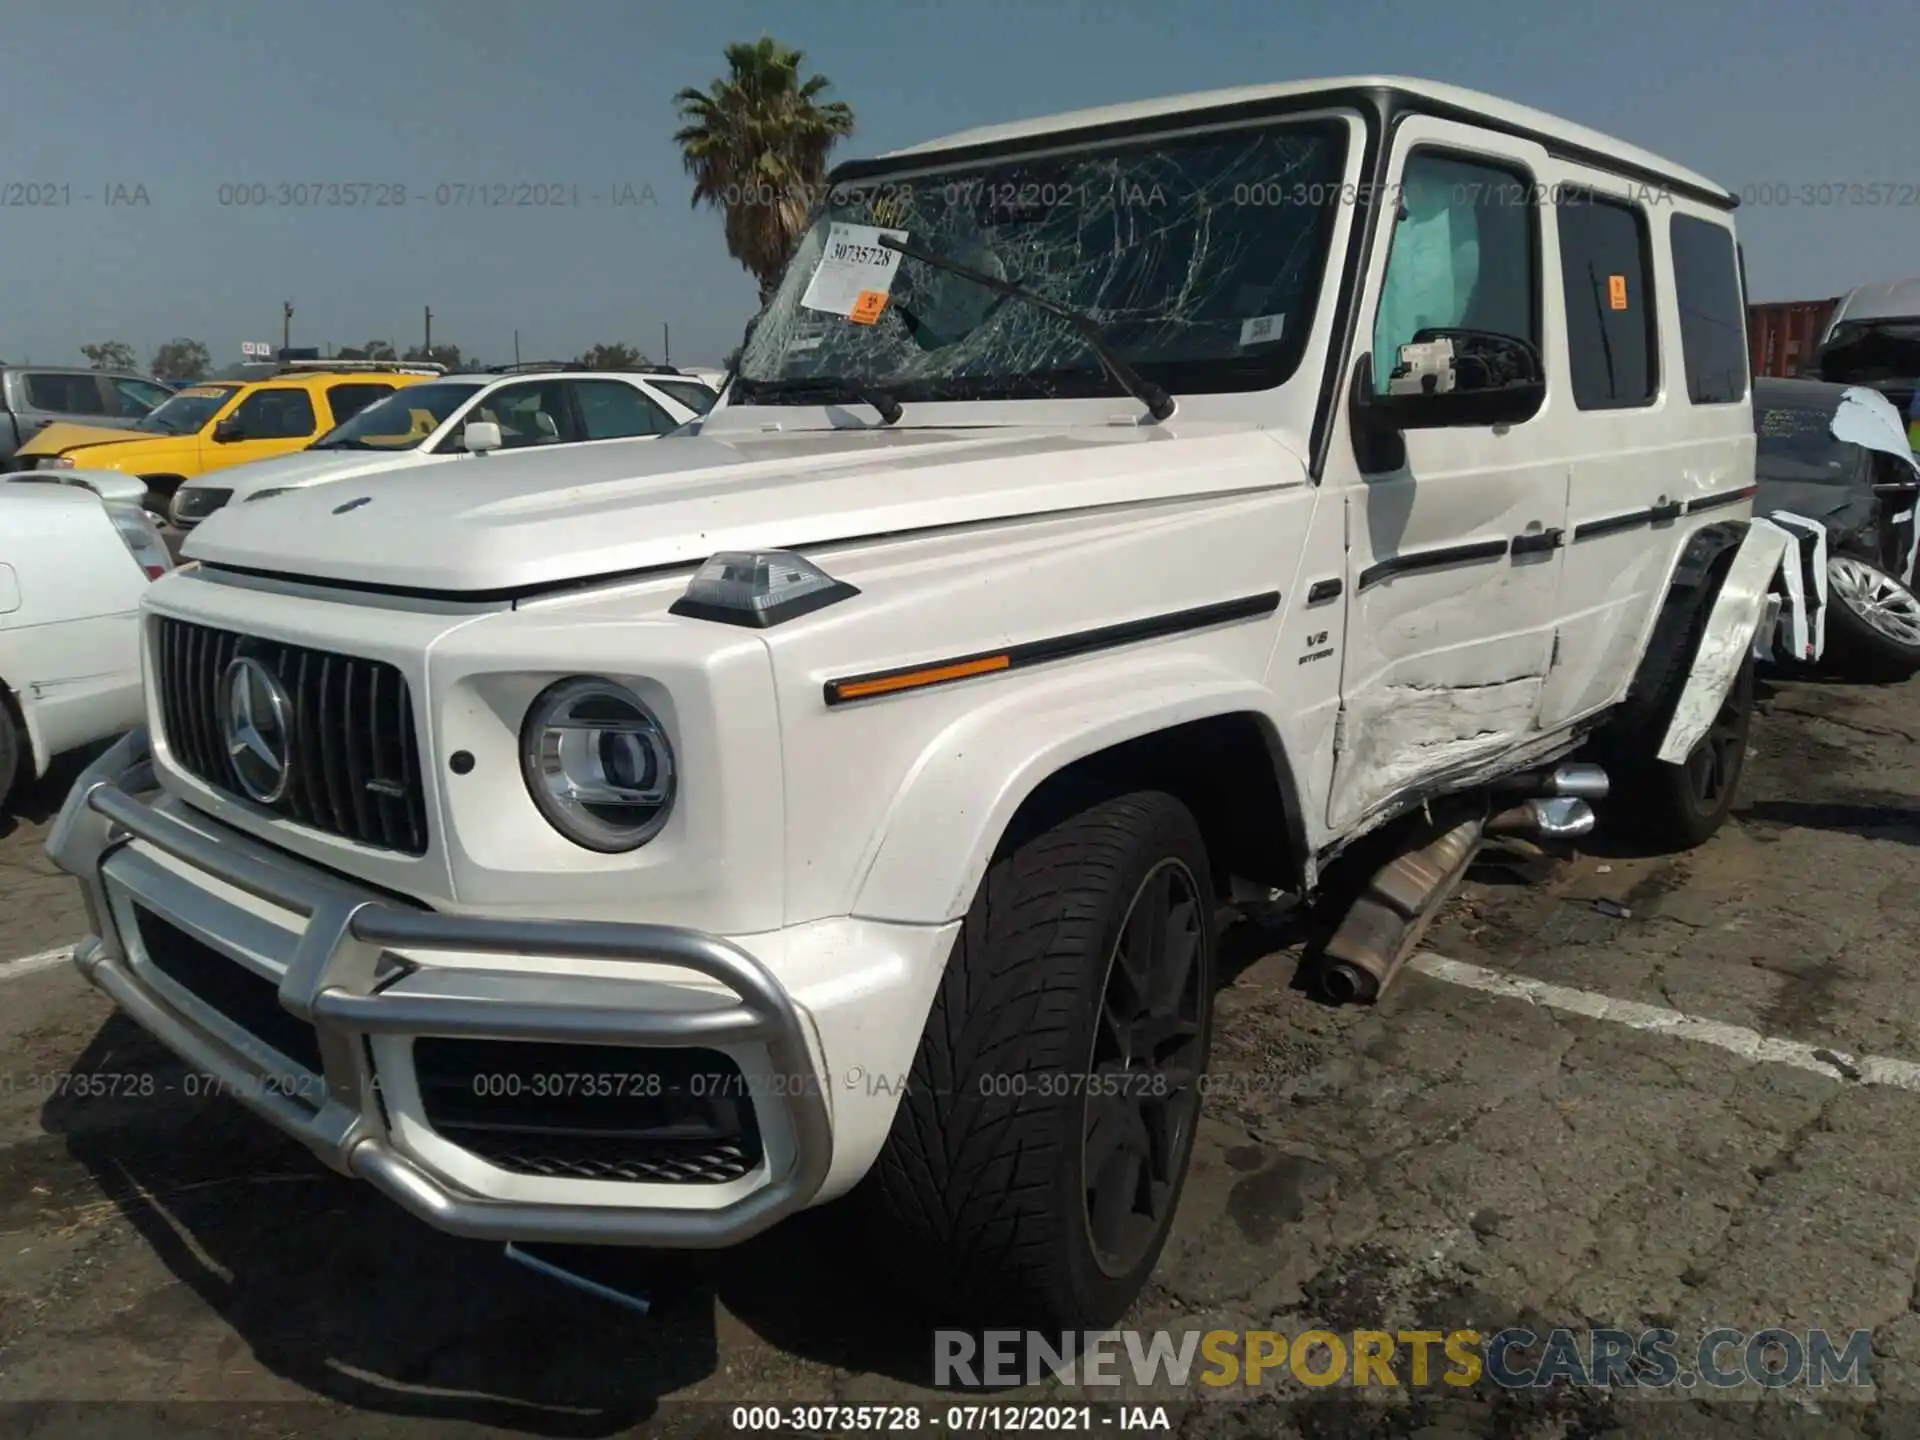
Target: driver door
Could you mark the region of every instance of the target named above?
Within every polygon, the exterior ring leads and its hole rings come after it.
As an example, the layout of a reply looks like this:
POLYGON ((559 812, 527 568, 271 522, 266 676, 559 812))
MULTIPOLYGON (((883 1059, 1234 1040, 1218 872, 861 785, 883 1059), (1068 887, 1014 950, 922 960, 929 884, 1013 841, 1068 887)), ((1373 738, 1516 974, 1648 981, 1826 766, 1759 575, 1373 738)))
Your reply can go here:
POLYGON ((1543 227, 1533 185, 1546 153, 1535 144, 1428 117, 1414 117, 1398 128, 1386 212, 1362 293, 1355 361, 1371 350, 1373 389, 1383 393, 1400 348, 1424 328, 1465 327, 1529 341, 1541 354, 1550 392, 1541 409, 1522 424, 1410 429, 1377 445, 1345 426, 1348 626, 1342 677, 1342 707, 1327 821, 1339 833, 1399 798, 1496 758, 1534 733, 1551 658, 1567 496, 1567 466, 1554 436, 1556 322, 1545 303, 1544 275, 1557 273, 1552 227, 1543 227))

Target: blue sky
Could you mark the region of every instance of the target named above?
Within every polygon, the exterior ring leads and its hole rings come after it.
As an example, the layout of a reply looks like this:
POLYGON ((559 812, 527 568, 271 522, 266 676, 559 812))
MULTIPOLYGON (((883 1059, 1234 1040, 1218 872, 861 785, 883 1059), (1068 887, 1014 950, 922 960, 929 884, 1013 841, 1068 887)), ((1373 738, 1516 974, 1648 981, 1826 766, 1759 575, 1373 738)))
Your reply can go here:
MULTIPOLYGON (((1154 95, 1320 75, 1404 72, 1492 91, 1632 140, 1735 187, 1850 182, 1920 187, 1920 35, 1909 0, 1709 7, 1654 0, 1560 7, 1478 0, 1309 6, 1273 0, 967 0, 811 0, 803 5, 643 0, 413 0, 405 6, 344 0, 255 7, 228 0, 91 0, 86 4, 13 7, 0 34, 0 185, 65 185, 69 203, 49 208, 0 206, 0 357, 80 363, 80 343, 122 338, 145 358, 173 334, 203 338, 224 365, 247 339, 279 341, 281 301, 295 301, 294 344, 418 343, 424 305, 432 305, 435 336, 495 362, 511 358, 516 326, 524 359, 566 357, 597 341, 629 341, 659 360, 665 323, 676 363, 718 362, 753 308, 753 286, 725 253, 714 214, 693 211, 674 146, 673 91, 715 77, 724 43, 768 32, 803 49, 860 118, 844 156, 872 153, 978 124, 1154 95), (222 206, 221 186, 359 182, 406 187, 404 207, 355 210, 222 206), (437 203, 441 186, 577 185, 579 208, 502 209, 437 203)), ((1864 281, 1920 272, 1920 206, 1753 205, 1740 212, 1754 299, 1816 298, 1864 281)))

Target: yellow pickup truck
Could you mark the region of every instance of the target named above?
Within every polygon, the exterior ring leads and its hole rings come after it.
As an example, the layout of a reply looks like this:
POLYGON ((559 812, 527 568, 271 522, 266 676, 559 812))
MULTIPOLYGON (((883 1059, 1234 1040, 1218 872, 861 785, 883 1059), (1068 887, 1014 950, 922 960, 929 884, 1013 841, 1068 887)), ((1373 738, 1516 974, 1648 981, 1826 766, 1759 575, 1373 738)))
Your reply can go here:
POLYGON ((442 375, 443 367, 357 362, 294 362, 283 371, 256 381, 212 381, 185 387, 127 430, 61 423, 46 426, 16 453, 15 468, 103 470, 138 476, 147 482, 147 508, 164 515, 174 491, 186 480, 221 469, 302 449, 360 410, 400 388, 442 375))

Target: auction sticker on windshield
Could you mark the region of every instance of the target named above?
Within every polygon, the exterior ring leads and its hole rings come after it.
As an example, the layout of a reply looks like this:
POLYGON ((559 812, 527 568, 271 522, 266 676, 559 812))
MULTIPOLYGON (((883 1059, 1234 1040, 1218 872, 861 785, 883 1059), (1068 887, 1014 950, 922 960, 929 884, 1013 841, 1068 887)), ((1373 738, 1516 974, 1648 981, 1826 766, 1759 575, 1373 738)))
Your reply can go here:
POLYGON ((840 222, 831 223, 820 261, 800 302, 803 307, 872 323, 889 295, 901 254, 880 244, 882 236, 907 241, 908 232, 840 222))

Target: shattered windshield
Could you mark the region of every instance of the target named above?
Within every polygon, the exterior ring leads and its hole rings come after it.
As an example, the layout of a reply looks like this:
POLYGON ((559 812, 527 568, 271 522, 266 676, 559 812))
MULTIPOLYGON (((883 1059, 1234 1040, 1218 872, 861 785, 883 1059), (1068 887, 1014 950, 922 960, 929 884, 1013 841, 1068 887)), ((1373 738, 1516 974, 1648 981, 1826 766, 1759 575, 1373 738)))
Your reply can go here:
POLYGON ((883 388, 901 401, 1109 396, 1123 393, 1069 321, 880 245, 882 233, 1035 293, 1087 316, 1121 359, 1174 394, 1268 389, 1285 381, 1299 363, 1320 291, 1333 220, 1342 197, 1348 130, 1344 122, 1316 120, 1243 127, 843 184, 816 216, 740 358, 738 403, 814 398, 796 382, 844 382, 883 388))

